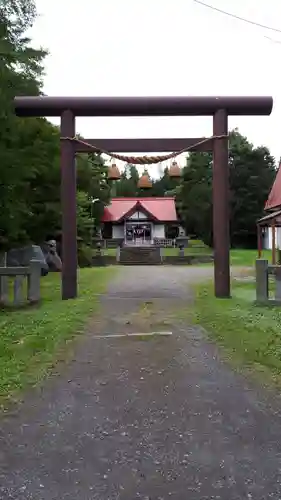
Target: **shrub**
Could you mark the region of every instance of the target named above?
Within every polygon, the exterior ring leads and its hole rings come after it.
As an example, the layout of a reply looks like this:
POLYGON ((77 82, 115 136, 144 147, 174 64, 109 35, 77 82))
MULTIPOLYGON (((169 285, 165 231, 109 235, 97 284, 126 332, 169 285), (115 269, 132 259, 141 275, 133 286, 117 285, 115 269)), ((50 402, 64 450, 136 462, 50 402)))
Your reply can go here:
POLYGON ((78 247, 78 263, 79 267, 83 268, 84 267, 91 267, 92 265, 93 250, 92 247, 89 246, 82 243, 78 247))

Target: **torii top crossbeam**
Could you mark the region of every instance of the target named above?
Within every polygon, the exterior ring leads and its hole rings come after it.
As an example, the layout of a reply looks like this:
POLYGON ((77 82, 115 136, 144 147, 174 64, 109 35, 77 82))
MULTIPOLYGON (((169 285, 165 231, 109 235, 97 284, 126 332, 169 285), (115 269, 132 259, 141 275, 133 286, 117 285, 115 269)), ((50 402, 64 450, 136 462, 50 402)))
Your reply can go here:
POLYGON ((250 97, 246 96, 224 97, 209 96, 161 97, 63 97, 41 96, 15 97, 15 111, 18 116, 59 116, 65 110, 70 110, 77 116, 196 116, 205 116, 212 115, 220 109, 224 109, 228 115, 268 115, 272 112, 273 102, 272 97, 266 96, 258 96, 250 97))

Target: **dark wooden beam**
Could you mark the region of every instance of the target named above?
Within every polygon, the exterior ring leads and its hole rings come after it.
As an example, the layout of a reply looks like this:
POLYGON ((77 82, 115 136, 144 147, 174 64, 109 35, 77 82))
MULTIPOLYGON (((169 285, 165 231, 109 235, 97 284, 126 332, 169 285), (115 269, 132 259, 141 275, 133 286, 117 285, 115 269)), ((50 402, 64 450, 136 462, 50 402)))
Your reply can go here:
MULTIPOLYGON (((187 147, 190 147, 204 140, 204 136, 200 138, 158 138, 136 139, 83 139, 83 141, 96 147, 109 152, 120 153, 134 153, 177 152, 187 147)), ((191 151, 209 152, 213 150, 213 140, 211 139, 206 142, 196 147, 197 146, 192 147, 191 151)), ((75 147, 76 152, 93 152, 93 149, 87 145, 76 142, 75 147)))
MULTIPOLYGON (((228 150, 228 137, 223 137, 214 141, 213 160, 213 230, 214 252, 214 268, 215 296, 219 298, 230 298, 230 248, 229 225, 229 173, 228 150)), ((228 134, 228 117, 226 111, 222 109, 215 114, 213 120, 213 134, 219 136, 228 134)))
MULTIPOLYGON (((77 234, 76 211, 76 178, 75 155, 75 149, 73 141, 61 141, 61 198, 62 220, 62 300, 71 299, 77 297, 77 234)), ((75 117, 71 110, 67 110, 62 114, 61 121, 61 136, 75 136, 75 117)))
POLYGON ((161 97, 63 97, 41 96, 21 96, 15 98, 14 102, 15 106, 15 111, 18 116, 60 116, 64 110, 70 110, 77 116, 202 116, 213 115, 220 109, 225 109, 228 115, 268 115, 272 112, 273 102, 272 97, 266 96, 257 97, 243 96, 223 96, 219 97, 213 96, 199 96, 195 97, 185 96, 161 97))

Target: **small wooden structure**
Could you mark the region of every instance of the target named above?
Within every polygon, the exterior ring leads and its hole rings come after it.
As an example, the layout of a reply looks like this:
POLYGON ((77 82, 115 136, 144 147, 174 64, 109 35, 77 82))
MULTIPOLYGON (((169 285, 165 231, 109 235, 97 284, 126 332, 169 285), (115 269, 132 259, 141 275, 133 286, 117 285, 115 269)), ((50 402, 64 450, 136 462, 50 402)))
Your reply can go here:
POLYGON ((149 175, 148 171, 145 169, 143 173, 138 182, 138 188, 143 189, 148 189, 152 188, 152 182, 149 175))
POLYGON ((176 179, 180 178, 181 176, 181 170, 177 162, 175 161, 173 161, 168 171, 170 177, 176 179))
POLYGON ((20 306, 29 303, 33 304, 40 301, 40 290, 41 268, 41 262, 35 260, 31 261, 29 266, 19 267, 0 267, 0 306, 20 306), (12 280, 12 293, 10 293, 10 280, 12 280), (26 297, 25 294, 25 277, 27 282, 26 289, 26 297))
MULTIPOLYGON (((280 250, 280 232, 279 228, 281 227, 281 162, 280 162, 278 171, 267 200, 264 209, 267 214, 259 220, 257 222, 258 244, 258 257, 261 258, 262 254, 262 250, 264 246, 263 236, 266 231, 269 237, 269 228, 271 228, 271 237, 272 259, 272 264, 275 265, 277 260, 277 255, 276 249, 279 248, 280 250)), ((280 264, 280 255, 278 255, 278 261, 280 264)))
POLYGON ((276 229, 281 227, 281 209, 274 212, 270 213, 262 218, 257 222, 258 246, 258 256, 259 260, 262 256, 263 244, 263 233, 265 229, 271 227, 272 245, 272 264, 275 265, 278 259, 279 264, 280 256, 278 251, 278 257, 277 259, 276 229))
POLYGON ((112 163, 112 164, 108 169, 108 180, 111 181, 115 181, 119 180, 121 176, 120 173, 120 172, 116 164, 117 163, 112 163))

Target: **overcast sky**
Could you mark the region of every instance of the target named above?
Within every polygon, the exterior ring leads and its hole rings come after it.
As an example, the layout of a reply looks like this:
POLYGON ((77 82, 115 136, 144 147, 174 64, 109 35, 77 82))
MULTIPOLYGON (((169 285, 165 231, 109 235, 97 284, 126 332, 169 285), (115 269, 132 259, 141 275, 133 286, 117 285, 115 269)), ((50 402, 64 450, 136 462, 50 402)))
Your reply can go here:
MULTIPOLYGON (((255 145, 265 144, 278 160, 281 154, 281 127, 279 121, 281 114, 281 88, 279 75, 281 55, 281 33, 258 28, 215 12, 190 0, 116 0, 37 0, 37 7, 40 15, 31 33, 35 45, 48 49, 50 54, 46 61, 46 74, 44 82, 44 92, 49 95, 115 96, 192 95, 272 95, 274 99, 274 109, 270 117, 234 117, 229 120, 230 128, 237 127, 255 145)), ((102 137, 197 137, 212 134, 212 121, 210 117, 202 118, 77 118, 77 131, 87 138, 102 137)), ((209 4, 255 21, 281 30, 281 0, 205 0, 209 4)))

